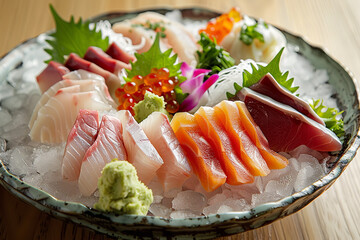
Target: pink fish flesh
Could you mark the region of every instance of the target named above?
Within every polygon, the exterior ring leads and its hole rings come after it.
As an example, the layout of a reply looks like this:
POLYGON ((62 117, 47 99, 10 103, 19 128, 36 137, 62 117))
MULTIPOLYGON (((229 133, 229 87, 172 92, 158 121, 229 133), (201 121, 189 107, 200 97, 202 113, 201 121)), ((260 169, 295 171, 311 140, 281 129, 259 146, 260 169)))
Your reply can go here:
POLYGON ((46 92, 48 89, 56 83, 62 80, 62 76, 68 73, 69 73, 69 69, 67 68, 63 65, 59 63, 52 61, 50 61, 46 68, 36 77, 38 85, 42 93, 46 92))
POLYGON ((97 136, 99 125, 99 119, 98 112, 96 111, 80 109, 80 110, 74 125, 71 131, 70 131, 64 153, 62 165, 62 174, 63 178, 72 181, 77 180, 79 176, 80 172, 81 164, 84 157, 85 153, 88 149, 94 142, 97 136))
POLYGON ((98 179, 101 175, 101 171, 107 163, 116 158, 119 160, 127 160, 127 156, 126 151, 124 147, 122 135, 121 136, 122 129, 122 125, 120 121, 116 118, 108 115, 103 115, 98 135, 95 141, 91 146, 86 152, 83 159, 80 172, 78 183, 79 188, 81 193, 85 196, 89 196, 97 189, 97 185, 98 179))
POLYGON ((166 115, 160 112, 154 112, 139 124, 165 163, 158 169, 157 174, 158 177, 163 186, 165 192, 175 188, 181 188, 183 184, 190 176, 191 169, 184 152, 170 125, 168 118, 166 115))
POLYGON ((156 171, 160 168, 163 163, 163 160, 144 132, 140 126, 133 117, 130 112, 126 110, 121 111, 117 112, 116 117, 120 118, 123 128, 123 135, 124 143, 128 157, 128 161, 133 164, 137 171, 139 178, 143 183, 147 184, 153 179, 156 174, 156 171))

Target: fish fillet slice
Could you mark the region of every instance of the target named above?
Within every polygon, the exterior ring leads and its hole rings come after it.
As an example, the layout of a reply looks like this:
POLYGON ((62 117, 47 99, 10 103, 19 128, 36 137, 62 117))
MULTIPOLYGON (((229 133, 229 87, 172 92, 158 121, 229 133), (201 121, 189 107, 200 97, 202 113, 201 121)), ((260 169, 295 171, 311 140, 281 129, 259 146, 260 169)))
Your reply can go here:
POLYGON ((163 163, 163 160, 150 141, 140 126, 133 117, 130 112, 126 110, 121 111, 117 112, 116 117, 121 121, 123 128, 123 136, 125 148, 127 152, 128 156, 128 161, 133 164, 137 171, 139 178, 143 183, 148 184, 156 175, 156 171, 160 168, 163 163))
POLYGON ((203 134, 207 137, 214 148, 219 159, 220 159, 220 163, 227 177, 227 183, 233 185, 238 185, 244 183, 248 183, 253 181, 253 175, 249 171, 244 165, 240 158, 241 155, 236 153, 239 152, 235 148, 233 141, 226 131, 220 121, 221 119, 216 117, 214 109, 210 107, 201 107, 194 115, 197 122, 203 134))
POLYGON ((249 137, 245 129, 241 126, 240 119, 237 108, 234 102, 227 101, 223 101, 215 106, 214 109, 216 117, 220 120, 227 132, 230 136, 235 146, 235 149, 241 158, 243 162, 249 170, 252 175, 256 176, 265 176, 269 174, 270 170, 266 162, 260 153, 259 149, 257 147, 249 137))
POLYGON ((157 174, 158 177, 163 186, 165 192, 175 188, 181 188, 183 184, 190 176, 191 169, 189 165, 188 161, 182 148, 171 127, 167 116, 160 112, 154 112, 145 119, 139 124, 165 163, 158 169, 157 174))
POLYGON ((82 162, 78 183, 79 188, 81 193, 85 196, 89 196, 97 189, 97 185, 98 179, 101 175, 101 172, 105 165, 115 158, 119 160, 127 160, 127 155, 125 150, 121 133, 122 131, 122 126, 120 121, 116 118, 108 115, 103 115, 98 135, 95 141, 92 145, 86 152, 82 162))
POLYGON ((193 115, 184 112, 180 112, 175 114, 171 122, 171 125, 188 159, 193 171, 200 181, 204 189, 209 192, 213 191, 225 183, 227 177, 222 169, 218 158, 217 158, 214 150, 202 133, 193 115))
POLYGON ((78 179, 80 172, 81 164, 84 157, 85 153, 88 149, 94 142, 96 138, 99 126, 99 119, 98 112, 96 111, 80 109, 78 116, 72 129, 69 134, 67 142, 64 153, 62 165, 62 177, 68 180, 73 181, 78 179))

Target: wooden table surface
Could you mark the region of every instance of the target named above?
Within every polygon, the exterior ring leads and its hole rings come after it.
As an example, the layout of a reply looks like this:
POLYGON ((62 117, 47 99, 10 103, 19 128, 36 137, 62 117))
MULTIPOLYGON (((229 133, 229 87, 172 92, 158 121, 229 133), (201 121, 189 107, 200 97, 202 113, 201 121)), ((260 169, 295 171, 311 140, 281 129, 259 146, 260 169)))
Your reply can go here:
MULTIPOLYGON (((81 17, 86 18, 106 12, 135 10, 158 7, 173 7, 177 8, 199 6, 220 11, 226 11, 237 4, 245 14, 258 18, 263 18, 268 22, 296 34, 303 36, 311 43, 322 47, 328 50, 330 55, 349 68, 357 79, 360 79, 360 15, 358 11, 360 7, 360 0, 304 0, 300 1, 294 0, 222 0, 185 0, 181 1, 163 0, 101 0, 58 0, 54 1, 42 0, 0 0, 0 57, 4 54, 23 41, 55 27, 50 14, 48 6, 51 2, 62 17, 68 20, 71 14, 76 18, 81 17)), ((360 195, 358 190, 360 186, 360 156, 358 155, 331 188, 309 205, 297 213, 256 230, 220 239, 360 239, 360 212, 359 203, 360 195)), ((0 186, 0 239, 107 239, 106 237, 86 228, 67 222, 63 222, 39 211, 11 195, 0 186)))

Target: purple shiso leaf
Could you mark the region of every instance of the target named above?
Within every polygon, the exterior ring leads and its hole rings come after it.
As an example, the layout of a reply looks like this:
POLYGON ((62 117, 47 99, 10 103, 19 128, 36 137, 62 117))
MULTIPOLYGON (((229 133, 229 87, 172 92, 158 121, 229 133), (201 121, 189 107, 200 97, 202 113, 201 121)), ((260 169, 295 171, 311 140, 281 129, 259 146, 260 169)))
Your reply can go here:
POLYGON ((183 92, 186 93, 191 93, 200 86, 202 85, 204 77, 207 74, 203 73, 194 77, 194 75, 192 78, 185 81, 180 84, 180 86, 183 92))
POLYGON ((213 74, 215 75, 210 76, 201 86, 196 89, 188 96, 185 99, 181 104, 179 110, 182 111, 189 111, 196 107, 200 99, 210 86, 216 82, 218 80, 219 76, 217 74, 213 74))

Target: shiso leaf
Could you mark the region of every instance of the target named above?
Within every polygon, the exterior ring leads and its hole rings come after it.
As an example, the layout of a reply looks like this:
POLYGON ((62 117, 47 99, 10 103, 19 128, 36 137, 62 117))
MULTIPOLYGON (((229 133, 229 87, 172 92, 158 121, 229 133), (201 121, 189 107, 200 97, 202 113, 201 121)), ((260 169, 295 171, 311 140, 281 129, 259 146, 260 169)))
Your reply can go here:
POLYGON ((270 73, 278 83, 293 93, 299 88, 296 86, 292 86, 294 78, 288 79, 289 72, 282 73, 280 69, 280 61, 284 48, 282 48, 272 60, 265 66, 258 64, 251 64, 252 72, 244 70, 243 75, 243 82, 242 86, 237 85, 233 84, 236 91, 234 95, 228 92, 227 93, 228 100, 229 99, 233 98, 237 93, 239 91, 244 87, 249 87, 261 80, 261 79, 265 74, 270 73))
POLYGON ((109 37, 103 38, 100 31, 96 31, 96 26, 91 31, 89 27, 90 22, 88 21, 83 22, 81 18, 76 23, 72 15, 69 22, 62 19, 57 13, 50 3, 50 9, 56 24, 56 31, 50 35, 51 39, 46 40, 51 47, 44 50, 50 55, 51 59, 44 61, 47 63, 51 61, 55 61, 61 63, 65 63, 65 57, 71 53, 75 53, 82 57, 84 56, 89 46, 95 46, 100 48, 105 51, 109 45, 109 37))
POLYGON ((339 117, 343 112, 344 111, 339 112, 336 108, 330 108, 323 105, 323 100, 317 99, 319 100, 314 100, 309 104, 311 107, 320 118, 322 118, 325 123, 326 127, 335 133, 340 139, 345 135, 344 126, 343 120, 339 117))
POLYGON ((160 47, 160 34, 157 32, 155 40, 153 44, 150 49, 146 52, 141 54, 135 53, 136 62, 131 62, 131 70, 127 70, 127 77, 126 81, 131 81, 131 78, 138 75, 145 76, 149 74, 153 68, 168 68, 170 75, 170 77, 175 76, 179 78, 180 83, 186 79, 186 78, 180 75, 181 73, 180 69, 181 67, 181 63, 176 64, 177 58, 177 54, 173 54, 171 57, 172 49, 169 49, 164 52, 161 52, 160 47))

